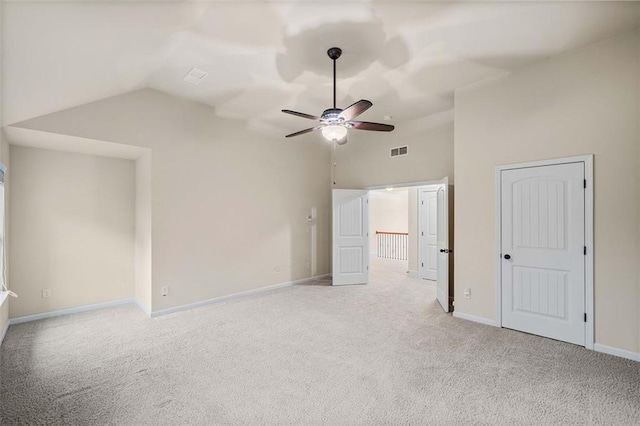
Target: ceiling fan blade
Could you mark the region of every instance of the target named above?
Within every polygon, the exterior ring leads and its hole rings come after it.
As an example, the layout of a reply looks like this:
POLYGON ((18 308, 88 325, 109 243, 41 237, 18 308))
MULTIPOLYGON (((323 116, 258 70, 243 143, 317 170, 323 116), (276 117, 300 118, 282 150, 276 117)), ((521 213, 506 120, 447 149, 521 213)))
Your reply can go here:
POLYGON ((315 120, 320 120, 320 117, 315 116, 304 113, 299 112, 290 110, 282 110, 283 113, 285 113, 297 116, 304 118, 315 120))
POLYGON ((324 126, 318 126, 311 128, 300 131, 287 135, 286 136, 287 138, 296 136, 308 133, 321 129, 324 126))
POLYGON ((348 122, 354 127, 352 128, 360 130, 379 131, 388 132, 393 131, 395 127, 392 125, 377 123, 368 122, 354 121, 348 122))
POLYGON ((363 99, 351 105, 345 109, 340 113, 338 117, 344 119, 345 121, 349 121, 358 116, 367 110, 373 105, 372 102, 363 99))

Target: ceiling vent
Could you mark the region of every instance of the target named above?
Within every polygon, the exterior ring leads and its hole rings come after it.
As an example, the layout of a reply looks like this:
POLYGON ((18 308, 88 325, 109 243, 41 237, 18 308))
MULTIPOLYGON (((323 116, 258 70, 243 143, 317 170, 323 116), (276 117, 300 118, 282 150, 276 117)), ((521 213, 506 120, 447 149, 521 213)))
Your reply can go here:
POLYGON ((192 68, 190 71, 183 79, 186 82, 197 85, 205 79, 208 75, 208 73, 202 70, 196 68, 192 68))
POLYGON ((408 155, 408 147, 407 145, 399 147, 393 148, 392 148, 390 152, 390 156, 393 157, 403 156, 408 155))

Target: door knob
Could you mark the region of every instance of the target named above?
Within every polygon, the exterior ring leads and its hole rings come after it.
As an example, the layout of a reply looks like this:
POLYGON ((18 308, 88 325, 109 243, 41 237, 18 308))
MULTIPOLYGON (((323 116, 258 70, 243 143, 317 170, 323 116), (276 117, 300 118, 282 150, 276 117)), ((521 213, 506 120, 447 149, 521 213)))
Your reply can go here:
POLYGON ((446 252, 445 249, 440 249, 441 254, 442 253, 445 253, 446 252))
POLYGON ((508 254, 505 254, 504 257, 504 259, 508 260, 512 257, 508 254))

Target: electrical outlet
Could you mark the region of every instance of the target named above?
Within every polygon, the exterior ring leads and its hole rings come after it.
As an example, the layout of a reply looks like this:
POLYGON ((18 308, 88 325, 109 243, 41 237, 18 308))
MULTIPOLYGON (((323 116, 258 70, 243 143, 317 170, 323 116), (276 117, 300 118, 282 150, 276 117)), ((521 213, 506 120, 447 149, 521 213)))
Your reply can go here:
POLYGON ((169 294, 169 286, 164 286, 160 288, 162 289, 161 290, 162 296, 168 296, 169 294))
POLYGON ((50 298, 52 295, 52 290, 50 289, 43 289, 42 292, 42 298, 50 298))
POLYGON ((467 287, 464 291, 464 296, 466 299, 470 299, 471 297, 471 290, 468 288, 467 287))

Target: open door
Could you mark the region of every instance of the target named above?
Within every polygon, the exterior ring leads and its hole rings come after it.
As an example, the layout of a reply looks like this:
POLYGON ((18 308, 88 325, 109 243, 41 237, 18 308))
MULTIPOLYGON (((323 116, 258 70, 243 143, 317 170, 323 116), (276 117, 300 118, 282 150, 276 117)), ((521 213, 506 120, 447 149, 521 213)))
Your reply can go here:
POLYGON ((437 254, 438 258, 437 263, 437 298, 445 312, 449 312, 449 258, 451 251, 449 245, 449 203, 448 182, 446 182, 438 187, 437 194, 437 254))
POLYGON ((368 235, 369 221, 368 190, 349 190, 333 189, 333 285, 367 284, 369 277, 369 239, 368 235))

